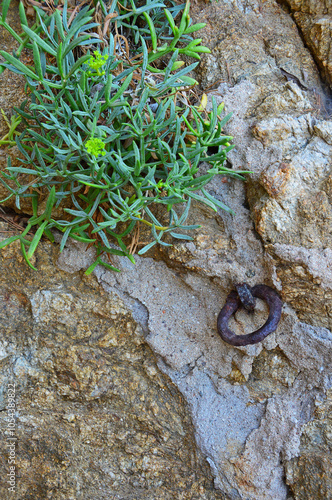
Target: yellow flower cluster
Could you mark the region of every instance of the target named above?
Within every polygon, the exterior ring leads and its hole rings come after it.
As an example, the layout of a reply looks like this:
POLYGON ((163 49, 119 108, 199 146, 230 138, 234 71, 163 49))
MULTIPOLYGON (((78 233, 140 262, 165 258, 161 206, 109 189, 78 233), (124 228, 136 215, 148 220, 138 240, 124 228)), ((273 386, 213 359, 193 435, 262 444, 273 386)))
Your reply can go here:
POLYGON ((105 148, 105 144, 101 139, 97 138, 92 138, 87 141, 85 145, 87 152, 97 157, 98 157, 99 154, 103 156, 105 156, 106 152, 104 148, 105 148))
MULTIPOLYGON (((101 71, 100 68, 107 62, 108 56, 109 55, 101 55, 101 53, 97 50, 93 52, 94 55, 88 60, 88 64, 90 68, 96 72, 97 76, 101 76, 105 74, 105 71, 101 71)), ((94 73, 90 72, 89 72, 90 77, 94 73)))

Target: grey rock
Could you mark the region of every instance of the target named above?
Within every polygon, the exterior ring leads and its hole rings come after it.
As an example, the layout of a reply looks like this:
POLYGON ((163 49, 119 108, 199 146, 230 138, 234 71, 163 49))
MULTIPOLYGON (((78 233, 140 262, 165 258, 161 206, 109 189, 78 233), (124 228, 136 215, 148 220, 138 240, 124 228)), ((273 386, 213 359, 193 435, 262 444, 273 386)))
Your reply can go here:
POLYGON ((62 272, 53 265, 56 249, 43 242, 37 256, 40 274, 28 269, 11 253, 2 252, 0 266, 2 279, 0 309, 1 322, 0 351, 1 357, 0 390, 0 418, 3 435, 0 445, 2 460, 0 468, 3 479, 0 489, 0 498, 52 498, 56 499, 97 498, 155 499, 190 498, 211 500, 224 498, 213 486, 212 479, 203 455, 195 446, 192 426, 184 399, 168 377, 160 372, 153 354, 145 341, 142 328, 134 320, 128 308, 116 293, 105 293, 93 277, 85 278, 81 275, 62 272), (15 493, 8 492, 7 477, 11 445, 8 423, 9 384, 15 384, 15 451, 16 484, 15 493))
POLYGON ((329 1, 321 0, 286 0, 286 1, 307 45, 312 53, 320 68, 322 75, 330 85, 332 81, 331 45, 330 44, 332 28, 332 21, 331 17, 332 11, 332 6, 329 1))

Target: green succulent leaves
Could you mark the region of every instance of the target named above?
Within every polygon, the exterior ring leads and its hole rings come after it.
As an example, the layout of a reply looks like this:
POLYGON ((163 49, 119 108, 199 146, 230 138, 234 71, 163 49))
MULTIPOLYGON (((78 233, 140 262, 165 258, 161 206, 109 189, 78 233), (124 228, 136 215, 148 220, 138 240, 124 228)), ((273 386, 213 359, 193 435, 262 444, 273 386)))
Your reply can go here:
POLYGON ((17 110, 13 123, 8 123, 10 131, 1 143, 10 145, 16 144, 21 154, 20 165, 14 168, 9 158, 6 171, 1 174, 0 180, 9 193, 5 200, 13 196, 19 210, 21 198, 31 200, 33 214, 24 233, 2 240, 0 248, 19 240, 22 252, 29 266, 34 268, 31 260, 43 235, 53 241, 52 228, 62 232, 60 251, 64 248, 69 237, 97 247, 97 259, 85 273, 90 274, 97 264, 118 270, 101 258, 102 254, 127 256, 134 263, 128 244, 135 228, 144 225, 150 229, 153 240, 138 251, 143 254, 156 244, 169 246, 172 238, 192 239, 187 232, 200 226, 186 224, 192 199, 197 200, 214 209, 231 210, 204 188, 215 175, 221 174, 243 179, 243 173, 227 169, 224 165, 232 137, 224 136, 222 128, 231 115, 221 118, 222 110, 213 99, 210 113, 189 103, 185 90, 196 81, 187 75, 198 63, 186 67, 177 57, 182 54, 199 59, 199 53, 210 52, 201 43, 201 39, 193 39, 189 36, 203 27, 202 23, 191 25, 188 0, 182 13, 178 4, 166 9, 163 3, 153 0, 138 8, 132 0, 127 9, 127 1, 100 4, 103 15, 102 25, 94 22, 94 10, 84 6, 69 22, 67 6, 49 16, 36 6, 37 20, 33 27, 28 27, 22 3, 19 8, 23 35, 16 34, 5 21, 10 1, 4 0, 0 24, 12 34, 20 45, 15 54, 0 51, 4 60, 0 66, 25 76, 29 97, 17 110), (26 65, 19 58, 24 47, 32 50, 34 66, 26 65), (124 39, 118 36, 119 27, 135 41, 129 51, 124 39), (203 176, 199 174, 199 165, 204 160, 211 166, 203 176), (65 207, 63 220, 54 217, 54 208, 65 207), (169 53, 170 57, 167 65, 156 66, 157 61, 169 53), (24 132, 18 133, 16 126, 24 123, 24 132), (27 174, 30 182, 24 184, 27 174))

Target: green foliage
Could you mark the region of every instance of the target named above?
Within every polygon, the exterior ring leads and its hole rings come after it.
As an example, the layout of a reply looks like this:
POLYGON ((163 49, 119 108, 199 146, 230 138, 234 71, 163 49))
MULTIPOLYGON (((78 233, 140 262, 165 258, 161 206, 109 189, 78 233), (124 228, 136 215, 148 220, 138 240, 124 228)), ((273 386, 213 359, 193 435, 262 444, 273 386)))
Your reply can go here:
POLYGON ((21 118, 18 116, 12 115, 10 122, 2 108, 0 110, 3 118, 8 127, 8 131, 0 140, 0 146, 6 145, 13 146, 16 144, 14 139, 15 135, 20 135, 18 131, 16 130, 17 126, 21 123, 21 118))
POLYGON ((25 76, 29 99, 16 109, 16 122, 23 120, 24 132, 14 138, 23 158, 19 167, 13 167, 9 158, 7 169, 0 180, 10 192, 6 199, 14 196, 19 210, 21 198, 30 198, 33 214, 24 232, 1 242, 0 249, 18 239, 24 256, 31 268, 31 259, 43 234, 53 241, 51 229, 56 228, 63 233, 60 250, 64 248, 68 237, 95 245, 98 251, 97 261, 85 272, 90 273, 98 263, 114 269, 99 257, 103 253, 126 256, 134 261, 127 248, 126 241, 138 223, 147 225, 151 230, 153 241, 140 250, 141 255, 157 243, 169 246, 162 238, 168 233, 175 238, 192 239, 183 232, 200 226, 185 224, 192 199, 199 200, 216 211, 218 207, 231 212, 229 208, 211 196, 203 187, 218 173, 243 179, 241 173, 224 168, 227 152, 233 147, 228 142, 233 138, 222 135, 222 128, 231 115, 220 118, 222 110, 213 100, 212 112, 207 113, 189 104, 188 85, 196 82, 187 75, 197 63, 177 71, 183 64, 177 60, 180 53, 198 58, 200 53, 209 51, 200 44, 202 40, 191 40, 190 34, 202 28, 202 24, 191 26, 188 1, 177 26, 175 19, 180 13, 178 5, 166 10, 161 2, 150 0, 144 6, 136 7, 133 0, 113 1, 109 8, 101 1, 102 23, 94 22, 95 11, 84 6, 70 22, 66 6, 50 15, 36 7, 37 21, 31 29, 26 22, 22 3, 20 9, 23 36, 16 34, 5 21, 10 0, 4 0, 0 24, 10 32, 21 45, 15 55, 0 51, 5 61, 0 66, 25 76), (18 59, 24 47, 32 50, 34 65, 29 67, 18 59), (54 209, 63 205, 66 216, 62 221, 52 217, 54 209), (198 175, 199 165, 204 159, 211 167, 205 175, 198 175), (168 223, 160 222, 154 209, 163 206, 162 219, 168 218, 168 223), (169 57, 167 65, 156 66, 157 59, 169 57), (31 241, 26 236, 35 225, 35 233, 31 241), (126 42, 129 37, 132 41, 130 53, 126 42), (176 209, 177 204, 183 206, 180 216, 176 209), (125 35, 117 35, 121 26, 125 35), (216 152, 209 156, 211 146, 216 152))

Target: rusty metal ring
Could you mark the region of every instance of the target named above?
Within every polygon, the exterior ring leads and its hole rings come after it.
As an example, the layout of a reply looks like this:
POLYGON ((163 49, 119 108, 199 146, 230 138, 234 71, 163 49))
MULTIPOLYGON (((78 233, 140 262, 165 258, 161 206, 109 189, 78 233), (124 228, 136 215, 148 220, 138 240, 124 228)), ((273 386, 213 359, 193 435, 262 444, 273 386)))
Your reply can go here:
POLYGON ((277 292, 270 287, 265 285, 258 285, 251 287, 245 283, 236 285, 237 291, 232 291, 228 296, 225 304, 218 316, 217 323, 217 330, 223 340, 229 344, 236 346, 244 346, 258 343, 265 339, 267 335, 275 331, 281 318, 282 302, 277 292), (230 318, 239 308, 242 304, 248 310, 253 311, 255 306, 254 296, 263 300, 269 305, 269 315, 265 324, 260 328, 252 333, 244 335, 236 335, 228 326, 228 322, 230 318))

